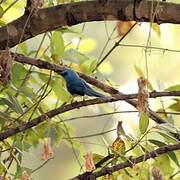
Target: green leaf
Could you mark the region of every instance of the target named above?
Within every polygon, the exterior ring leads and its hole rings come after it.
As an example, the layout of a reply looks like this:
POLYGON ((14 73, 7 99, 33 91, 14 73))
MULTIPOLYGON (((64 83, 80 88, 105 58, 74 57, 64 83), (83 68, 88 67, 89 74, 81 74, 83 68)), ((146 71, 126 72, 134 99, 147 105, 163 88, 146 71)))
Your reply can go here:
POLYGON ((22 175, 25 170, 29 176, 31 175, 32 171, 32 169, 20 166, 19 167, 18 165, 17 170, 15 174, 14 179, 22 179, 22 175))
POLYGON ((64 45, 64 41, 62 35, 63 34, 59 31, 54 31, 51 38, 51 51, 52 57, 55 62, 59 62, 60 58, 61 60, 64 54, 65 47, 64 45))
POLYGON ((7 168, 5 166, 3 162, 0 162, 0 175, 2 175, 7 168))
POLYGON ((42 56, 42 59, 47 60, 45 61, 51 62, 51 57, 50 57, 44 53, 42 56))
POLYGON ((179 141, 171 134, 167 132, 159 131, 158 133, 164 138, 166 142, 171 143, 169 142, 174 143, 178 143, 179 141))
POLYGON ((49 75, 45 73, 38 72, 38 75, 41 80, 46 83, 47 83, 48 79, 49 79, 49 75))
POLYGON ((12 83, 17 87, 19 87, 21 84, 26 73, 26 68, 25 70, 24 66, 19 63, 14 63, 13 68, 12 79, 12 83))
POLYGON ((0 105, 6 105, 11 108, 13 108, 13 105, 8 99, 4 98, 0 98, 0 105))
MULTIPOLYGON (((177 157, 175 153, 173 151, 171 152, 166 153, 168 154, 168 155, 175 164, 179 167, 180 167, 180 165, 177 157)), ((153 144, 154 144, 159 147, 165 146, 168 145, 163 142, 157 140, 151 139, 148 140, 153 144)))
POLYGON ((155 127, 154 126, 154 130, 158 133, 164 138, 167 143, 178 143, 178 141, 174 136, 172 133, 179 133, 179 130, 175 127, 169 127, 167 126, 171 123, 162 123, 164 124, 160 124, 155 127))
POLYGON ((152 27, 150 28, 152 28, 154 32, 156 32, 159 37, 161 35, 161 31, 160 26, 156 23, 152 23, 152 27))
POLYGON ((70 62, 78 64, 80 64, 90 59, 89 58, 89 57, 84 54, 79 52, 78 50, 74 49, 67 49, 69 50, 65 51, 63 59, 70 62))
POLYGON ((32 88, 25 86, 24 86, 19 89, 18 90, 19 92, 26 96, 31 98, 35 98, 36 97, 35 93, 34 93, 32 88))
POLYGON ((93 162, 96 164, 97 163, 105 157, 99 154, 93 153, 93 162))
POLYGON ((142 113, 141 115, 140 113, 139 125, 139 129, 142 135, 143 134, 146 132, 146 131, 149 125, 149 117, 147 113, 142 113))
POLYGON ((177 127, 176 127, 173 125, 169 123, 162 123, 164 124, 159 124, 155 127, 158 129, 161 129, 171 133, 180 133, 180 129, 177 127))
MULTIPOLYGON (((135 70, 136 72, 139 76, 140 77, 145 77, 145 76, 142 70, 136 65, 134 65, 135 70)), ((154 90, 154 89, 150 81, 148 79, 147 82, 147 88, 152 91, 154 90)))
POLYGON ((15 104, 12 104, 14 103, 9 100, 5 98, 0 98, 0 105, 6 105, 10 108, 17 113, 22 113, 21 109, 20 111, 19 108, 17 108, 15 104))
POLYGON ((27 134, 26 138, 27 142, 31 144, 34 148, 38 146, 39 142, 40 137, 41 138, 38 134, 38 131, 37 133, 35 129, 29 129, 27 130, 27 134))
POLYGON ((163 142, 153 139, 149 139, 148 141, 153 144, 159 147, 167 145, 168 144, 166 144, 163 142))
POLYGON ((175 153, 176 152, 171 151, 173 152, 168 152, 168 155, 175 164, 179 167, 180 167, 179 161, 175 153))
POLYGON ((49 136, 51 137, 52 146, 54 147, 58 147, 61 142, 62 136, 62 132, 60 126, 59 128, 60 124, 55 125, 57 126, 53 125, 54 126, 50 128, 49 136))
POLYGON ((96 68, 97 62, 95 59, 92 59, 88 58, 88 59, 84 61, 82 65, 83 67, 84 72, 87 74, 91 74, 92 72, 93 69, 94 71, 95 66, 96 68))
POLYGON ((89 74, 92 73, 92 72, 95 68, 97 65, 97 59, 96 61, 95 59, 91 61, 88 71, 89 71, 89 74))
POLYGON ((10 121, 8 122, 12 121, 10 122, 14 121, 14 119, 10 117, 7 113, 1 112, 0 113, 0 123, 2 126, 5 122, 10 121))
POLYGON ((176 85, 174 85, 169 87, 166 89, 164 90, 167 91, 179 91, 180 89, 180 84, 176 85))
POLYGON ((0 16, 2 12, 3 13, 4 10, 3 9, 1 5, 0 8, 0 16))
POLYGON ((154 89, 150 81, 148 79, 147 82, 147 88, 152 91, 154 90, 154 89))
POLYGON ((18 49, 20 52, 21 53, 25 55, 28 55, 28 48, 26 42, 21 42, 23 43, 18 44, 18 49))
POLYGON ((39 138, 44 138, 46 135, 47 137, 47 135, 49 131, 49 122, 44 122, 38 125, 38 126, 34 128, 36 133, 37 133, 39 138))
POLYGON ((142 70, 136 65, 134 65, 135 70, 139 77, 144 77, 144 74, 142 70))
POLYGON ((60 85, 63 83, 58 80, 53 80, 51 85, 54 92, 59 99, 63 102, 70 102, 72 99, 72 97, 68 91, 66 90, 60 85))
POLYGON ((20 103, 18 101, 16 97, 12 96, 9 94, 8 96, 10 100, 13 105, 15 111, 18 113, 22 114, 23 112, 23 110, 20 103))
POLYGON ((3 17, 1 18, 0 19, 0 26, 2 26, 6 25, 6 21, 3 17))
POLYGON ((156 157, 156 160, 153 164, 153 166, 161 167, 160 168, 163 172, 165 175, 169 175, 172 174, 172 173, 174 169, 171 165, 170 160, 168 155, 164 154, 158 157, 156 157))
POLYGON ((170 105, 168 108, 178 112, 180 112, 180 100, 179 99, 175 99, 176 102, 175 103, 170 105))

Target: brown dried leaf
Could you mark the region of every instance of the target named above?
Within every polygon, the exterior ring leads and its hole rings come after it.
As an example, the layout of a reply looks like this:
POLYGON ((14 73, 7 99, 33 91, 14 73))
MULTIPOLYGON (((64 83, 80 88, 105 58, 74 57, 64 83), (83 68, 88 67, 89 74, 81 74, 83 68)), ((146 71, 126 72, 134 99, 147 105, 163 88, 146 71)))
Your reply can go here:
POLYGON ((117 30, 118 36, 122 36, 126 34, 129 30, 136 22, 134 21, 117 21, 117 25, 115 26, 117 26, 117 30))
POLYGON ((86 152, 88 153, 84 156, 85 162, 85 163, 86 172, 91 172, 96 169, 96 168, 93 161, 93 156, 92 152, 86 152))
POLYGON ((23 180, 31 180, 31 177, 29 175, 26 171, 23 171, 22 176, 21 180, 22 179, 23 180))
POLYGON ((139 89, 138 93, 138 97, 137 108, 140 114, 141 113, 147 113, 148 111, 148 102, 149 94, 147 89, 147 85, 148 83, 147 79, 146 79, 142 77, 141 77, 137 80, 138 82, 139 89))
POLYGON ((118 121, 117 130, 117 137, 122 136, 120 135, 125 136, 126 136, 126 134, 124 130, 122 125, 122 121, 118 121))
POLYGON ((51 146, 51 139, 49 138, 45 138, 44 140, 43 151, 41 155, 41 159, 43 160, 47 160, 53 156, 53 150, 51 146))
POLYGON ((37 13, 38 9, 42 7, 44 3, 44 0, 29 0, 27 1, 27 5, 26 9, 27 7, 26 11, 27 10, 32 14, 37 13))
POLYGON ((160 168, 156 167, 153 167, 151 171, 152 172, 152 176, 154 180, 163 180, 162 174, 160 168))
POLYGON ((31 0, 33 8, 34 7, 35 8, 39 8, 43 6, 44 2, 44 0, 31 0))
POLYGON ((0 84, 4 86, 8 84, 7 83, 11 80, 12 72, 12 58, 10 53, 9 50, 0 50, 0 84))

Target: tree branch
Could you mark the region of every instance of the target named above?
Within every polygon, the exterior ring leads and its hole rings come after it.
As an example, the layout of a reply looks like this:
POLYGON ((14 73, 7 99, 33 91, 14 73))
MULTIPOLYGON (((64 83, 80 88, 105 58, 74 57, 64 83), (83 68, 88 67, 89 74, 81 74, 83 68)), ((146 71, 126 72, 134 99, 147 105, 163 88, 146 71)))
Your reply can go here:
POLYGON ((158 23, 169 23, 180 24, 180 4, 171 3, 167 2, 151 1, 141 1, 134 6, 134 0, 113 0, 105 2, 98 0, 91 0, 93 1, 79 2, 64 4, 39 10, 34 14, 27 20, 29 18, 26 13, 15 21, 11 22, 5 26, 0 28, 0 50, 5 49, 7 44, 10 48, 26 40, 45 32, 51 31, 64 26, 70 26, 78 24, 84 22, 99 21, 108 20, 122 20, 124 21, 133 20, 141 22, 150 22, 151 17, 151 13, 155 13, 155 17, 154 21, 158 23))
POLYGON ((122 163, 115 165, 111 167, 107 167, 103 168, 100 170, 96 172, 90 173, 85 173, 71 179, 74 180, 88 180, 92 179, 94 180, 98 177, 104 176, 108 174, 112 174, 112 173, 128 167, 133 167, 134 165, 152 158, 154 158, 166 153, 173 151, 179 150, 180 148, 180 143, 173 145, 167 145, 159 148, 153 151, 145 153, 145 154, 140 156, 136 158, 132 158, 122 163))
MULTIPOLYGON (((137 98, 138 94, 120 95, 119 96, 118 94, 113 97, 101 98, 97 98, 84 101, 75 102, 70 104, 60 106, 60 107, 47 112, 30 121, 19 126, 14 128, 10 128, 0 133, 0 141, 1 141, 11 136, 13 136, 18 133, 23 132, 26 130, 38 125, 39 124, 46 120, 54 117, 59 114, 76 109, 81 107, 85 107, 91 105, 100 104, 104 103, 113 102, 121 100, 128 100, 133 98, 137 98)), ((164 96, 172 96, 173 94, 173 92, 154 92, 150 93, 150 98, 152 98, 164 96)), ((174 91, 174 95, 176 96, 180 96, 180 91, 174 91)), ((177 136, 177 139, 179 139, 179 136, 177 136)), ((175 137, 177 134, 174 133, 175 137)), ((165 121, 162 122, 165 123, 165 121)))
MULTIPOLYGON (((42 68, 55 71, 56 72, 62 71, 62 70, 67 67, 63 66, 60 66, 43 61, 42 60, 29 57, 25 57, 24 55, 19 54, 11 53, 13 57, 14 60, 18 62, 27 64, 37 66, 35 67, 42 68)), ((105 92, 111 94, 113 97, 116 93, 116 95, 125 95, 112 87, 105 84, 91 77, 81 73, 79 73, 80 76, 89 83, 97 87, 105 92)), ((149 112, 151 119, 158 123, 162 123, 167 122, 161 118, 161 117, 151 110, 149 108, 149 112)), ((130 104, 136 108, 137 104, 137 101, 130 99, 125 99, 126 102, 130 104)))

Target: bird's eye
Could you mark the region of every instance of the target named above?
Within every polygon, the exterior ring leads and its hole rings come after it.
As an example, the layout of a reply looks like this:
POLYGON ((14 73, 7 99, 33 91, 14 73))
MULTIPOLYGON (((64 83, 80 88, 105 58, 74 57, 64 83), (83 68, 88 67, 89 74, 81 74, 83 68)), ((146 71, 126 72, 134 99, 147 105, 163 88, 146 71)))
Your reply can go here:
POLYGON ((64 72, 63 75, 66 76, 67 74, 67 72, 64 72))

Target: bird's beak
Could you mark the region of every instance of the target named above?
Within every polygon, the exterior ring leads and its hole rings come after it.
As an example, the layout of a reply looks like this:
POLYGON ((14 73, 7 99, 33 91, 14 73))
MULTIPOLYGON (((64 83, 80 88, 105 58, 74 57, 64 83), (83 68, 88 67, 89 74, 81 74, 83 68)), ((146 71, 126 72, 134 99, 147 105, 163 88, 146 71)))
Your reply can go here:
POLYGON ((64 70, 58 73, 63 76, 67 73, 67 70, 64 70))

